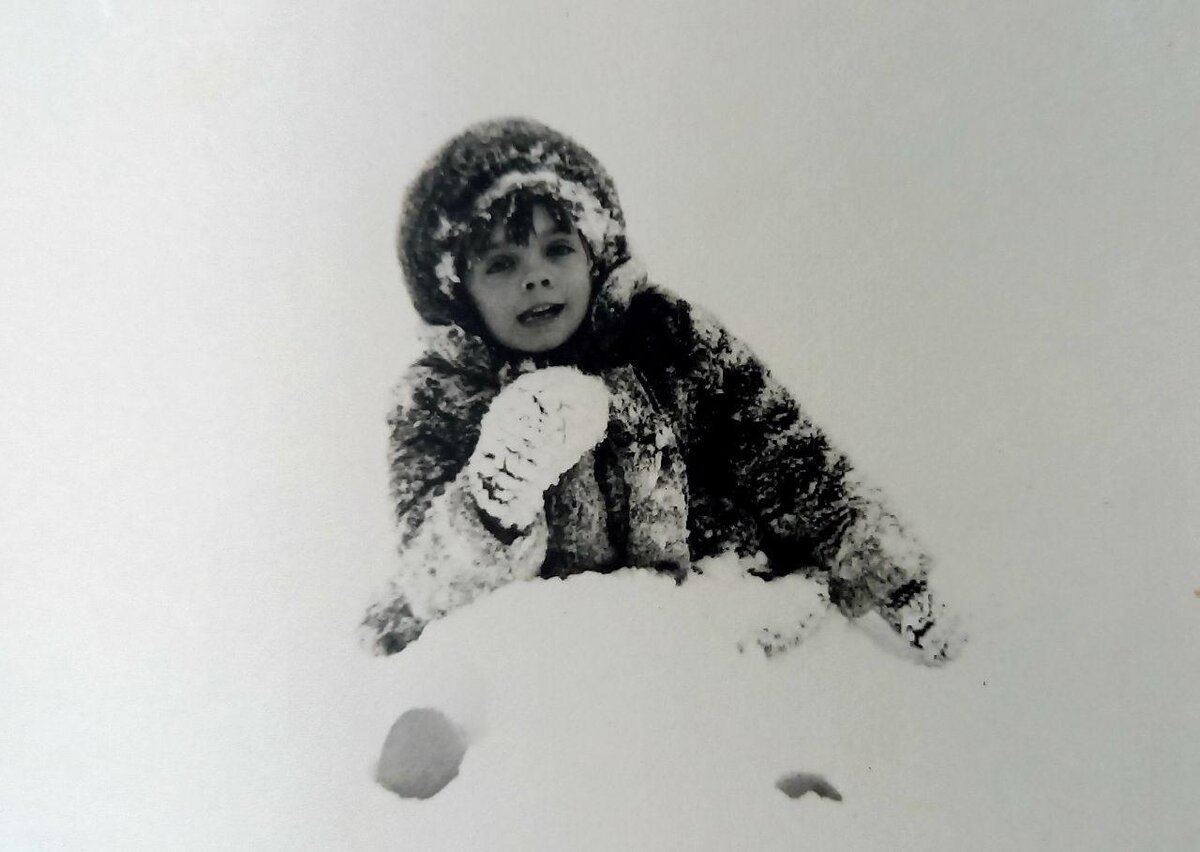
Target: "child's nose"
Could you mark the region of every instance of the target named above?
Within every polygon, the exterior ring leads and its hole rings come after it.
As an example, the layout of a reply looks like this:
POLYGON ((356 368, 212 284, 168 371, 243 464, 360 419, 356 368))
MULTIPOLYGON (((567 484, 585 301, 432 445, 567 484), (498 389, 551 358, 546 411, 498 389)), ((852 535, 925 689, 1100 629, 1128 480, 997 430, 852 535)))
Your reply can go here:
POLYGON ((541 278, 540 280, 536 279, 529 279, 525 282, 524 287, 527 291, 531 291, 537 288, 539 285, 546 288, 550 287, 551 283, 549 278, 541 278))

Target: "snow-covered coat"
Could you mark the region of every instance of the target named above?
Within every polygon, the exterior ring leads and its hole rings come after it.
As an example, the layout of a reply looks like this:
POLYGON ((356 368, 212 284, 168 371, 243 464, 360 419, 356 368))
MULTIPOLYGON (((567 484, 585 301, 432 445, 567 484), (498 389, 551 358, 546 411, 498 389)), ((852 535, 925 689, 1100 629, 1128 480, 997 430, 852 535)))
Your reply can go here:
POLYGON ((587 152, 539 124, 513 121, 481 125, 441 151, 410 192, 401 234, 401 254, 414 304, 429 323, 425 351, 403 376, 391 418, 391 483, 400 536, 398 569, 362 621, 369 642, 380 654, 401 650, 431 621, 510 581, 637 565, 671 572, 682 580, 696 560, 733 549, 744 555, 764 553, 767 578, 802 571, 827 580, 832 601, 853 617, 923 589, 929 560, 876 493, 860 484, 848 463, 751 351, 709 315, 652 282, 625 249, 623 220, 611 182, 587 152), (567 345, 547 355, 525 356, 496 346, 463 306, 453 240, 481 208, 478 198, 492 187, 538 181, 572 204, 580 231, 596 260, 596 288, 587 320, 567 345), (484 413, 500 390, 526 371, 566 364, 603 379, 612 396, 606 437, 545 493, 544 510, 529 530, 517 535, 496 526, 473 502, 466 471, 484 413))

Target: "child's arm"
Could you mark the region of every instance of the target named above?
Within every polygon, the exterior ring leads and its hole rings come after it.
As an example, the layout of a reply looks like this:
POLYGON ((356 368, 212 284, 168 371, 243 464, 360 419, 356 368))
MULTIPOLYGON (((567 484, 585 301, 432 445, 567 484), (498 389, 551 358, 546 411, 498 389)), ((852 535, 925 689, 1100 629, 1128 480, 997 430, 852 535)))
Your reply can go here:
POLYGON ((407 377, 393 424, 392 454, 393 488, 401 530, 399 571, 368 610, 363 625, 366 640, 379 653, 397 652, 416 638, 427 623, 500 586, 536 576, 545 558, 547 535, 542 493, 602 435, 607 422, 607 395, 600 382, 573 371, 541 371, 522 377, 493 397, 494 391, 471 393, 461 375, 418 369, 407 377))
POLYGON ((545 557, 547 533, 544 517, 538 516, 525 531, 509 533, 486 522, 472 496, 466 470, 449 483, 436 489, 425 504, 412 510, 401 520, 411 531, 401 537, 399 569, 371 605, 363 621, 364 639, 378 653, 395 653, 417 638, 425 625, 485 593, 515 580, 535 577, 545 557))
POLYGON ((873 608, 933 665, 951 658, 963 638, 955 621, 929 590, 926 577, 932 560, 889 508, 882 494, 856 476, 847 458, 832 447, 824 435, 749 349, 703 312, 693 311, 693 322, 700 350, 710 354, 705 399, 703 422, 710 425, 708 439, 729 458, 729 485, 764 525, 774 560, 793 563, 812 553, 829 586, 831 598, 847 616, 856 617, 873 608))

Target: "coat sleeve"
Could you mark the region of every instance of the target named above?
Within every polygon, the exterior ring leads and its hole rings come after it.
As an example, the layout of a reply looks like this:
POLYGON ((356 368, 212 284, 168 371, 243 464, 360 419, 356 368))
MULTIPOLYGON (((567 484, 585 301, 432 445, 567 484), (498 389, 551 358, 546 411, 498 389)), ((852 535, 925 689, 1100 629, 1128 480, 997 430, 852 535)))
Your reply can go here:
POLYGON ((544 560, 548 536, 544 512, 525 534, 511 535, 487 522, 470 492, 465 465, 478 439, 479 423, 496 389, 477 385, 437 362, 428 360, 411 367, 398 388, 396 408, 389 419, 391 487, 400 534, 396 572, 372 601, 361 624, 361 640, 378 654, 395 653, 417 638, 427 623, 507 583, 536 576, 544 560))
POLYGON ((784 555, 783 571, 797 571, 796 561, 808 556, 828 583, 831 599, 849 617, 897 605, 923 589, 931 560, 890 509, 883 495, 858 477, 847 458, 836 450, 794 399, 750 350, 707 313, 693 308, 691 318, 698 373, 696 384, 698 421, 705 426, 707 445, 722 448, 715 456, 725 460, 725 480, 737 499, 758 519, 767 553, 784 555))

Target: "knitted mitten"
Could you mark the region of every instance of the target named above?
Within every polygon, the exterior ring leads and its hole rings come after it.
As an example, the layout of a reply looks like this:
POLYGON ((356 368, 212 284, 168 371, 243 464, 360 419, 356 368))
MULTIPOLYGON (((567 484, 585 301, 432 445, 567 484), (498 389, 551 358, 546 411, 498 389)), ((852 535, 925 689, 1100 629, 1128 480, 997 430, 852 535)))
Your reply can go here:
POLYGON ((521 375, 496 396, 481 422, 480 437, 468 464, 470 490, 481 510, 507 529, 527 530, 543 508, 543 493, 604 437, 608 423, 609 393, 602 380, 569 367, 552 367, 521 375))
POLYGON ((914 647, 920 651, 925 664, 933 666, 943 665, 958 655, 968 638, 961 628, 958 617, 934 597, 924 580, 912 580, 895 591, 880 609, 880 613, 888 624, 914 647))

